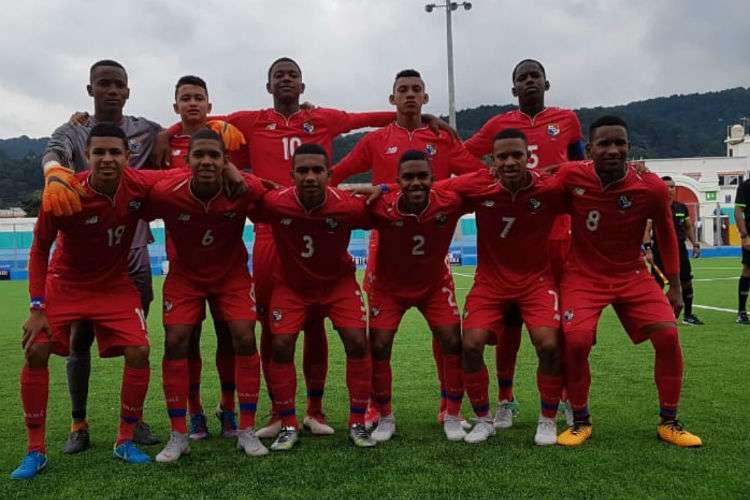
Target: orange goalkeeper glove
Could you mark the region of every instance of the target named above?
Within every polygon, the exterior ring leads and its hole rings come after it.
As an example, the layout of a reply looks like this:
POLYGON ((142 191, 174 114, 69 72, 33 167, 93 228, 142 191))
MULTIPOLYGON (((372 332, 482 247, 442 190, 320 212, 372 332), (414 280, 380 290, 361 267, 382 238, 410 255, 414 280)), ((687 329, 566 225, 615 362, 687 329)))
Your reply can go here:
POLYGON ((244 136, 240 130, 226 121, 218 120, 209 120, 206 125, 220 135, 224 143, 225 149, 228 151, 236 151, 242 146, 246 144, 244 136))
POLYGON ((72 215, 81 211, 82 207, 80 198, 85 192, 84 188, 75 177, 72 170, 64 167, 57 162, 53 161, 47 163, 44 168, 45 182, 45 186, 42 197, 42 207, 44 212, 52 212, 55 216, 72 215))

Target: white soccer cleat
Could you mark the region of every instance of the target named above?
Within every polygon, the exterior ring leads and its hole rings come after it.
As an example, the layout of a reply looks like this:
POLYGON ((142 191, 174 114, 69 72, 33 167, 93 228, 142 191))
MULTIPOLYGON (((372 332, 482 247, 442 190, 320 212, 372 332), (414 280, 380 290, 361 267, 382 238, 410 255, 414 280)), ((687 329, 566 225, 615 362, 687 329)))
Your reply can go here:
POLYGON ((564 414, 565 419, 567 427, 572 427, 574 424, 574 417, 572 408, 569 401, 561 401, 559 407, 558 411, 564 414))
POLYGON ((312 434, 321 436, 326 435, 333 435, 335 432, 334 428, 327 424, 326 420, 322 415, 318 416, 314 416, 306 415, 303 420, 303 427, 307 430, 312 434))
POLYGON ((381 416, 375 429, 371 434, 372 439, 377 442, 384 442, 390 440, 394 434, 396 429, 395 420, 393 414, 386 416, 381 416))
POLYGON ((443 422, 443 429, 446 436, 449 441, 463 441, 467 435, 463 425, 466 421, 462 418, 449 415, 446 415, 443 422))
POLYGON ((495 429, 506 429, 512 427, 514 415, 517 414, 517 403, 514 401, 503 400, 498 403, 493 424, 495 429))
POLYGON ((247 456, 262 456, 268 454, 269 450, 265 447, 256 434, 254 428, 250 427, 238 432, 237 439, 237 448, 243 450, 247 456))
POLYGON ((162 451, 156 455, 155 460, 161 463, 166 463, 173 462, 179 459, 181 455, 186 455, 190 453, 190 448, 188 434, 172 431, 168 442, 162 451))
POLYGON ((495 428, 492 420, 489 416, 478 418, 472 430, 465 436, 464 440, 465 442, 474 444, 486 441, 489 437, 495 435, 495 428))
POLYGON ((556 444, 557 440, 557 427, 555 419, 540 415, 534 440, 535 444, 539 446, 548 446, 556 444))
POLYGON ((258 438, 275 438, 279 433, 282 427, 282 424, 280 419, 269 422, 266 426, 265 426, 258 430, 255 434, 258 438))

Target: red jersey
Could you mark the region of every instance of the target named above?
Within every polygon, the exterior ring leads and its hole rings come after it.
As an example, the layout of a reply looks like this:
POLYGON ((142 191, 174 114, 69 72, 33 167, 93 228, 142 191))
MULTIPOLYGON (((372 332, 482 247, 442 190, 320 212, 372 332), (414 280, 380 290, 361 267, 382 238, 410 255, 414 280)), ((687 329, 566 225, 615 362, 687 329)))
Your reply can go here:
POLYGON ((85 194, 81 196, 82 211, 70 216, 58 216, 40 211, 34 231, 34 238, 30 252, 29 267, 29 289, 31 297, 40 298, 45 297, 45 284, 48 273, 48 259, 51 246, 56 243, 55 251, 49 266, 49 272, 56 279, 106 291, 109 284, 120 277, 128 275, 127 263, 128 255, 138 222, 143 216, 144 203, 152 187, 160 180, 175 174, 167 171, 136 170, 127 166, 123 171, 118 189, 112 198, 93 189, 89 184, 90 170, 76 174, 76 178, 84 186, 85 194))
POLYGON ((367 134, 358 142, 350 153, 333 167, 332 185, 337 185, 352 175, 372 170, 372 184, 393 183, 398 175, 399 160, 402 154, 409 150, 422 150, 430 156, 433 176, 434 180, 439 180, 485 168, 484 164, 466 150, 460 141, 454 139, 452 135, 442 130, 436 135, 429 127, 423 127, 410 131, 394 122, 387 126, 367 134))
POLYGON ((180 175, 161 181, 155 185, 148 198, 144 215, 149 219, 162 218, 171 240, 170 263, 170 273, 178 273, 192 282, 206 286, 223 281, 228 274, 247 268, 248 255, 242 238, 247 213, 262 196, 265 190, 257 177, 245 174, 248 191, 234 199, 227 198, 222 189, 210 200, 205 202, 193 195, 191 187, 192 172, 185 172, 180 175))
POLYGON ((364 199, 350 193, 330 187, 326 189, 324 201, 320 206, 308 211, 300 203, 295 186, 267 192, 262 201, 260 208, 263 220, 271 225, 280 258, 284 282, 293 289, 317 289, 334 284, 346 275, 354 272, 355 266, 348 249, 352 229, 372 227, 364 199))
POLYGON ((524 291, 550 274, 548 243, 550 232, 556 217, 565 211, 565 196, 561 184, 551 177, 542 177, 532 171, 528 185, 514 194, 509 191, 487 171, 478 172, 444 181, 445 185, 464 196, 476 214, 478 262, 476 273, 476 282, 507 294, 524 291))
POLYGON ((378 244, 375 263, 372 273, 372 285, 397 296, 403 300, 417 300, 442 283, 445 274, 449 272, 446 256, 453 237, 458 219, 466 212, 461 196, 451 190, 435 187, 430 191, 427 207, 419 214, 405 214, 399 208, 399 201, 402 196, 401 191, 393 191, 379 198, 370 209, 374 219, 374 225, 378 230, 378 244))
MULTIPOLYGON (((183 133, 180 125, 180 132, 170 137, 170 147, 171 153, 170 168, 190 169, 187 160, 191 136, 183 133)), ((247 145, 243 145, 241 148, 235 151, 228 152, 230 160, 238 169, 246 169, 249 165, 247 145)))
POLYGON ((666 185, 659 177, 652 173, 638 174, 632 165, 626 166, 626 175, 621 179, 604 187, 596 173, 593 161, 580 161, 563 164, 555 177, 561 182, 568 195, 573 233, 569 272, 593 276, 602 281, 607 281, 644 270, 644 262, 641 250, 646 221, 651 218, 656 229, 657 240, 664 264, 665 274, 679 273, 677 242, 672 220, 671 206, 666 185))

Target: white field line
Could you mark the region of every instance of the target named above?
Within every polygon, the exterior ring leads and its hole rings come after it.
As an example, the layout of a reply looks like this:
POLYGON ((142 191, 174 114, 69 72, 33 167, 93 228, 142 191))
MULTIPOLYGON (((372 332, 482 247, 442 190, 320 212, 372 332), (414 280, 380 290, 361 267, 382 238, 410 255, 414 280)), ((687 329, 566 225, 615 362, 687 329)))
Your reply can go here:
POLYGON ((710 306, 705 305, 693 304, 693 307, 703 309, 716 311, 732 313, 733 314, 737 314, 737 311, 733 309, 722 308, 718 307, 710 306))

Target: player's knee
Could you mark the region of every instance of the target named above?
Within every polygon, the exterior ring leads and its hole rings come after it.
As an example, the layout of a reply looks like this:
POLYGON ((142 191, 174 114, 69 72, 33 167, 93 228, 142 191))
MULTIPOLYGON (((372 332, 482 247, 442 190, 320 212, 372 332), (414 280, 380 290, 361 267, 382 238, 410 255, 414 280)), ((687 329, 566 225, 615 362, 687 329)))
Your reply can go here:
POLYGON ((46 343, 41 343, 39 344, 34 344, 27 349, 25 354, 26 362, 30 368, 43 368, 47 366, 50 353, 50 344, 46 343))
POLYGON ((351 338, 346 342, 345 349, 347 357, 359 359, 367 356, 369 351, 368 347, 368 343, 365 335, 357 336, 351 338))
POLYGON ((132 368, 145 368, 149 366, 149 357, 150 349, 148 345, 142 346, 129 346, 124 349, 125 365, 132 368))
POLYGON ((168 328, 165 335, 165 357, 176 359, 177 358, 183 358, 187 357, 190 350, 192 332, 182 328, 168 328))
POLYGON ((658 347, 670 347, 679 346, 679 337, 677 328, 671 323, 660 323, 647 326, 644 330, 646 334, 648 334, 653 344, 658 347))
POLYGON ((271 342, 272 356, 273 361, 280 363, 288 363, 293 361, 294 357, 294 349, 295 345, 294 340, 295 336, 291 335, 274 335, 271 342))
POLYGON ((577 332, 569 332, 565 335, 564 350, 566 354, 571 354, 575 356, 588 356, 589 353, 594 341, 594 332, 587 332, 579 331, 577 332))

